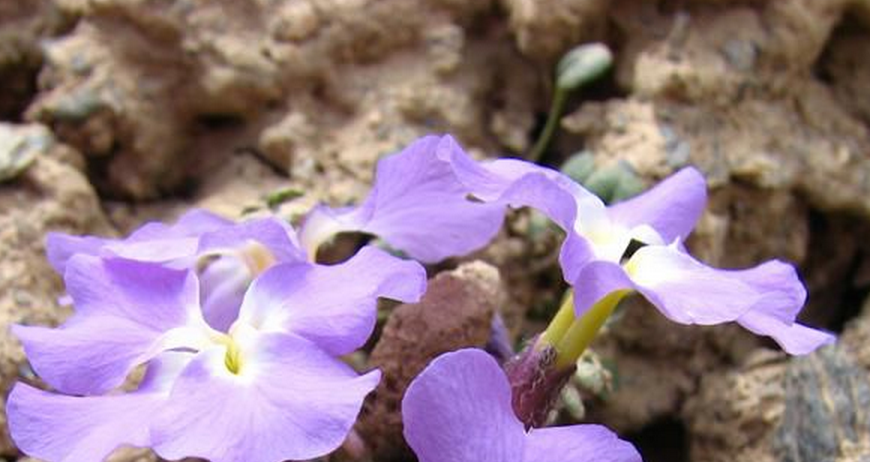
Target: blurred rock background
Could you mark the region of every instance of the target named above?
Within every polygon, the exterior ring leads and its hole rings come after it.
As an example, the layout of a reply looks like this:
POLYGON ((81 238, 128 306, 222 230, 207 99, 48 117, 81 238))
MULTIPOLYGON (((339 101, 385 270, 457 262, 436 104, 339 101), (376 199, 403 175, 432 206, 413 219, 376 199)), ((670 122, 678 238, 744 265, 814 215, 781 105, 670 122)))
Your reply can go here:
MULTIPOLYGON (((0 2, 0 333, 0 403, 15 379, 33 379, 19 346, 6 329, 10 323, 59 324, 70 312, 56 303, 63 286, 45 261, 43 243, 47 230, 112 235, 125 233, 146 219, 170 219, 190 206, 203 206, 231 217, 269 209, 267 198, 281 190, 297 198, 271 208, 290 219, 320 200, 336 205, 354 202, 367 192, 376 160, 428 132, 450 132, 478 157, 524 156, 542 127, 551 98, 553 66, 568 49, 584 42, 603 41, 615 52, 616 65, 605 77, 569 101, 569 112, 542 163, 558 167, 575 152, 591 152, 597 169, 623 162, 649 185, 684 165, 697 165, 708 177, 712 201, 689 245, 705 262, 724 267, 745 267, 773 257, 797 263, 811 293, 803 321, 842 333, 840 344, 805 358, 787 359, 770 343, 730 326, 700 328, 676 326, 638 302, 594 347, 616 376, 613 393, 586 401, 586 418, 609 425, 638 444, 648 462, 870 461, 870 301, 870 102, 870 2, 863 0, 196 0, 9 0, 0 2)), ((540 313, 552 308, 562 289, 552 255, 555 243, 531 240, 521 212, 492 247, 476 256, 498 267, 506 292, 503 314, 510 330, 521 338, 539 328, 540 313)), ((10 440, 0 412, 0 459, 16 460, 20 455, 10 440)), ((119 454, 118 461, 154 460, 145 450, 119 454)))

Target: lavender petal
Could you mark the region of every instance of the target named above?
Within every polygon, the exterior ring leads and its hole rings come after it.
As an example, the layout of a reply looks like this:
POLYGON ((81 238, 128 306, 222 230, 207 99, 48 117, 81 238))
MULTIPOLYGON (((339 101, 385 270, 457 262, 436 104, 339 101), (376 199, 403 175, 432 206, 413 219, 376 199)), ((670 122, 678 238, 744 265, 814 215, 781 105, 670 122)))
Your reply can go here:
POLYGON ((334 234, 345 231, 357 231, 380 236, 392 246, 423 262, 436 262, 448 257, 467 254, 484 246, 495 236, 502 224, 504 211, 503 205, 479 203, 468 199, 469 190, 457 178, 450 163, 443 159, 450 151, 461 150, 451 138, 428 136, 414 142, 400 153, 383 159, 378 163, 373 188, 363 203, 353 209, 333 210, 321 207, 312 212, 303 225, 301 236, 304 245, 311 251, 334 234))
POLYGON ((598 425, 574 425, 531 430, 527 437, 527 441, 524 462, 641 462, 642 458, 632 444, 620 439, 611 431, 605 427, 598 425))
POLYGON ((334 265, 284 264, 272 268, 254 281, 243 301, 239 321, 265 330, 289 332, 306 338, 332 354, 339 355, 348 353, 362 346, 371 334, 376 320, 376 304, 379 296, 405 302, 417 302, 426 288, 426 271, 416 262, 399 259, 368 245, 345 263, 334 265))
POLYGON ((608 207, 608 215, 614 221, 630 229, 642 225, 649 225, 660 235, 665 242, 672 242, 677 239, 683 240, 692 230, 703 212, 707 200, 705 179, 700 172, 693 168, 687 167, 670 176, 646 192, 635 197, 608 207))
POLYGON ((365 396, 373 390, 381 377, 378 371, 359 376, 349 367, 306 340, 288 334, 263 334, 242 350, 243 361, 237 376, 225 367, 225 348, 213 348, 200 353, 182 373, 174 385, 166 405, 161 408, 152 427, 154 450, 163 457, 174 460, 186 457, 201 457, 213 462, 307 460, 322 456, 338 448, 346 437, 358 414, 365 396))
POLYGON ((465 349, 443 355, 435 359, 410 385, 402 402, 402 409, 405 438, 421 462, 516 462, 521 460, 524 449, 525 437, 523 426, 513 413, 511 402, 511 390, 504 373, 493 358, 481 350, 465 349))
POLYGON ((76 314, 57 330, 40 327, 14 326, 12 331, 22 342, 34 370, 48 383, 61 392, 75 394, 92 394, 105 392, 120 385, 133 367, 150 359, 165 349, 199 341, 199 336, 205 326, 199 311, 197 279, 189 272, 169 269, 150 264, 118 259, 102 259, 79 254, 67 263, 66 284, 77 310, 76 314))

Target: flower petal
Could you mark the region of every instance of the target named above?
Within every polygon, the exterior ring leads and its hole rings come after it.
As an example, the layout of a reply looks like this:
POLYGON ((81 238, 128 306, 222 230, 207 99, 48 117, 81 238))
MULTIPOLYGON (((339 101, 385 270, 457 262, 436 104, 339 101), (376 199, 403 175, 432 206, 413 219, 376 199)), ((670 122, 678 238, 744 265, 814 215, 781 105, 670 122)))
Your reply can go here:
POLYGON ((469 200, 467 188, 457 178, 449 161, 443 160, 444 151, 462 150, 451 138, 429 136, 417 140, 397 155, 387 157, 378 162, 374 186, 365 201, 356 208, 336 210, 321 207, 311 212, 302 227, 301 240, 309 252, 338 232, 357 231, 380 236, 392 246, 423 262, 436 262, 448 257, 467 254, 486 245, 501 228, 505 208, 499 204, 486 204, 469 200))
POLYGON ((128 394, 92 397, 75 397, 49 393, 20 383, 15 386, 9 396, 6 409, 11 436, 19 448, 30 456, 55 462, 101 461, 117 448, 127 445, 131 446, 146 447, 151 444, 149 429, 152 412, 166 399, 168 389, 165 385, 173 380, 191 355, 178 353, 165 353, 150 365, 142 386, 139 391, 128 394))
POLYGON ((672 242, 677 239, 683 240, 692 230, 703 212, 707 199, 705 179, 699 171, 691 167, 687 167, 668 177, 651 189, 635 197, 608 207, 608 214, 612 220, 630 229, 638 226, 649 225, 660 235, 665 242, 672 242))
POLYGON ((563 174, 555 170, 532 163, 516 159, 501 159, 485 162, 476 162, 459 149, 447 151, 442 155, 450 161, 457 177, 463 182, 470 193, 484 202, 503 203, 515 208, 522 207, 532 207, 543 213, 565 230, 572 229, 576 216, 578 202, 594 199, 601 202, 596 196, 563 174))
POLYGON ((576 280, 572 285, 574 290, 574 298, 575 314, 578 318, 587 312, 595 303, 614 291, 637 288, 620 265, 606 261, 593 261, 587 265, 580 271, 576 280))
POLYGON ((202 269, 199 275, 203 317, 211 327, 222 332, 226 332, 238 317, 243 298, 252 281, 253 277, 247 266, 240 257, 233 255, 222 255, 202 269))
POLYGON ((241 249, 252 242, 256 242, 266 247, 276 260, 282 262, 303 262, 308 260, 301 247, 295 232, 287 223, 276 217, 267 217, 247 221, 234 225, 211 231, 203 234, 196 253, 201 254, 222 250, 229 251, 241 249))
POLYGON ((104 249, 111 254, 133 260, 153 262, 167 262, 193 257, 197 252, 200 236, 206 233, 232 226, 233 222, 204 210, 194 209, 184 214, 176 223, 169 225, 158 222, 151 222, 144 225, 135 231, 126 239, 108 242, 104 249))
POLYGON ((60 233, 49 233, 46 242, 46 249, 49 261, 58 273, 63 274, 67 261, 76 254, 118 256, 134 260, 156 262, 164 262, 192 256, 196 251, 199 235, 233 225, 231 221, 204 210, 195 209, 183 214, 175 224, 169 226, 159 222, 148 222, 124 239, 102 238, 87 236, 76 236, 60 233))
POLYGON ((92 394, 105 392, 120 385, 133 368, 169 348, 198 345, 207 328, 199 313, 197 280, 192 273, 164 268, 156 265, 119 259, 102 259, 78 254, 67 263, 66 281, 69 292, 75 303, 77 313, 58 329, 38 327, 14 326, 13 331, 21 340, 34 370, 50 385, 61 392, 73 394, 92 394))
POLYGON ((209 262, 200 272, 203 314, 207 322, 217 330, 226 331, 237 318, 246 291, 255 277, 278 262, 308 262, 305 253, 300 246, 294 230, 284 221, 275 217, 269 217, 247 221, 203 234, 196 253, 200 256, 215 255, 217 259, 209 262))
POLYGON ((518 462, 522 458, 525 442, 525 434, 523 426, 514 413, 511 402, 511 390, 504 373, 493 358, 481 350, 466 349, 442 355, 434 360, 410 383, 402 402, 402 410, 405 438, 421 462, 518 462))
POLYGON ((179 238, 197 236, 233 225, 232 221, 203 209, 193 209, 183 214, 173 225, 167 225, 161 222, 149 222, 134 231, 126 240, 132 242, 150 241, 170 238, 179 238))
POLYGON ((46 238, 46 252, 48 260, 57 273, 63 277, 67 261, 76 254, 81 254, 97 256, 105 245, 114 240, 88 236, 77 236, 54 232, 49 232, 46 238))
POLYGON ((764 294, 741 278, 738 271, 720 270, 707 266, 678 249, 676 245, 664 246, 652 245, 641 248, 630 258, 625 267, 627 273, 638 290, 669 319, 679 323, 709 325, 735 321, 755 306, 764 294))
POLYGON ((531 207, 538 210, 549 218, 564 230, 571 230, 577 217, 577 205, 578 197, 569 191, 579 188, 567 188, 561 185, 549 175, 539 172, 528 174, 515 181, 503 191, 498 200, 515 208, 522 207, 531 207))
POLYGON ((200 353, 182 373, 173 388, 167 403, 159 412, 152 429, 154 448, 162 457, 173 460, 185 457, 200 457, 216 462, 306 460, 324 455, 339 447, 346 437, 358 414, 365 396, 373 390, 381 377, 378 371, 359 376, 349 367, 302 338, 283 334, 264 334, 255 340, 250 350, 246 351, 239 375, 232 374, 224 364, 225 348, 214 348, 200 353))
POLYGON ((775 316, 770 315, 760 308, 764 306, 762 301, 760 306, 742 315, 737 321, 741 326, 754 333, 760 335, 770 336, 788 353, 794 355, 802 355, 811 353, 820 347, 834 342, 837 338, 832 334, 805 326, 796 322, 786 322, 775 316))
POLYGON ((578 280, 580 273, 586 265, 595 259, 595 253, 589 241, 574 232, 568 232, 560 250, 559 260, 564 280, 569 283, 573 283, 578 280))
POLYGON ((527 435, 525 456, 522 462, 642 462, 641 456, 631 443, 619 439, 617 435, 605 427, 598 425, 575 425, 538 429, 534 429, 527 435))
POLYGON ((426 272, 417 262, 399 259, 368 245, 346 262, 336 265, 284 264, 272 268, 254 281, 243 302, 239 321, 267 331, 291 332, 312 341, 331 354, 339 355, 348 353, 362 346, 371 334, 375 324, 377 297, 383 297, 406 302, 417 302, 426 288, 426 272))
POLYGON ((804 305, 807 295, 806 289, 800 279, 794 266, 777 260, 771 260, 750 269, 732 271, 733 276, 756 289, 759 293, 763 294, 763 300, 760 304, 767 316, 772 316, 782 321, 789 323, 793 322, 804 305))
POLYGON ((13 388, 9 398, 7 409, 11 436, 19 448, 29 456, 56 462, 101 461, 117 448, 126 445, 144 447, 150 445, 147 417, 163 398, 162 394, 155 393, 92 397, 75 397, 48 393, 20 383, 13 388))

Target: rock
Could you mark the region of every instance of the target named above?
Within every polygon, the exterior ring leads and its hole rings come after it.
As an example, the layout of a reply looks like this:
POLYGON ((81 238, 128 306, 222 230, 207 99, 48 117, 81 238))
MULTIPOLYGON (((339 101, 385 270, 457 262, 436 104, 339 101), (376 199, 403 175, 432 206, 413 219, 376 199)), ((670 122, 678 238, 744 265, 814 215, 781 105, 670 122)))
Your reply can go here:
POLYGON ((724 371, 709 375, 701 381, 699 393, 688 401, 684 409, 685 418, 691 437, 691 460, 701 460, 713 462, 736 461, 772 462, 776 460, 771 453, 773 431, 785 412, 785 390, 782 384, 788 372, 788 359, 782 354, 761 350, 748 357, 738 370, 724 371))
POLYGON ((0 183, 7 181, 19 175, 33 163, 40 152, 45 150, 54 142, 54 138, 46 128, 40 125, 18 126, 0 123, 0 183))
POLYGON ((69 26, 72 18, 63 14, 53 0, 35 0, 23 2, 4 2, 0 7, 0 82, 3 82, 3 90, 0 94, 0 120, 20 120, 22 114, 36 91, 36 77, 42 62, 40 47, 41 42, 61 32, 69 26))
POLYGON ((784 462, 855 460, 870 461, 870 419, 865 415, 870 406, 870 375, 866 369, 861 369, 849 355, 837 348, 825 348, 815 354, 797 360, 790 366, 785 379, 785 412, 774 436, 773 447, 777 460, 784 462))
POLYGON ((857 462, 870 460, 870 421, 865 412, 870 406, 870 313, 869 298, 861 316, 849 324, 837 343, 805 357, 790 359, 783 355, 760 350, 734 370, 717 373, 704 378, 698 395, 690 399, 683 411, 690 428, 692 460, 742 462, 786 462, 809 461, 832 462, 857 462))
MULTIPOLYGON (((85 3, 69 0, 60 3, 65 10, 83 17, 72 34, 46 44, 47 65, 41 76, 41 90, 27 117, 49 124, 61 139, 82 151, 92 164, 101 166, 94 178, 100 190, 112 196, 147 200, 178 190, 188 177, 200 175, 192 151, 199 133, 229 124, 247 125, 263 134, 245 147, 258 145, 277 166, 310 181, 312 169, 334 176, 369 170, 378 156, 395 150, 419 135, 433 131, 449 131, 468 141, 485 144, 489 121, 483 104, 496 97, 509 103, 497 116, 503 122, 531 125, 529 114, 517 116, 517 107, 528 107, 527 91, 517 93, 516 81, 525 86, 532 71, 516 65, 518 77, 508 86, 497 85, 497 63, 520 63, 507 41, 485 41, 467 36, 468 25, 489 8, 489 2, 462 2, 434 0, 410 4, 403 1, 300 1, 291 3, 262 1, 243 8, 228 0, 206 3, 184 0, 170 6, 151 2, 111 0, 85 3)), ((515 129, 502 123, 498 132, 515 139, 515 129)))
MULTIPOLYGON (((114 233, 104 216, 94 191, 80 172, 62 159, 72 156, 68 147, 57 144, 43 145, 32 166, 0 189, 0 292, 0 332, 8 332, 10 324, 57 325, 70 313, 69 308, 58 306, 57 299, 63 292, 61 280, 49 265, 44 254, 44 241, 47 231, 62 231, 76 233, 95 233, 110 235, 114 233)), ((12 335, 0 335, 0 395, 5 397, 14 382, 22 375, 30 374, 21 346, 12 335)), ((0 456, 12 456, 17 452, 8 436, 6 424, 0 424, 0 456)), ((0 412, 0 422, 6 419, 0 412)))
POLYGON ((594 350, 613 370, 616 379, 613 392, 602 398, 586 404, 588 420, 605 424, 621 434, 636 432, 655 422, 678 415, 685 400, 698 392, 698 382, 705 376, 743 359, 759 345, 760 339, 734 325, 714 326, 689 326, 673 323, 637 295, 620 305, 618 317, 591 345, 594 350))
POLYGON ((870 44, 870 31, 866 26, 870 21, 861 21, 857 18, 846 16, 834 31, 818 64, 820 75, 829 81, 835 95, 840 103, 854 115, 866 123, 870 123, 870 92, 867 87, 870 77, 870 63, 860 57, 862 53, 870 44))
POLYGON ((604 35, 606 15, 609 2, 598 0, 502 0, 503 6, 509 13, 511 26, 515 34, 519 49, 528 56, 554 63, 564 51, 574 44, 595 40, 604 35))
POLYGON ((430 361, 441 354, 467 347, 484 347, 489 338, 492 319, 504 296, 497 269, 481 262, 470 262, 452 271, 440 274, 430 281, 426 293, 420 303, 401 305, 393 311, 370 358, 370 366, 379 368, 384 375, 373 396, 365 404, 357 429, 374 455, 375 460, 395 460, 408 450, 403 442, 400 404, 406 388, 416 375, 423 370, 430 361))

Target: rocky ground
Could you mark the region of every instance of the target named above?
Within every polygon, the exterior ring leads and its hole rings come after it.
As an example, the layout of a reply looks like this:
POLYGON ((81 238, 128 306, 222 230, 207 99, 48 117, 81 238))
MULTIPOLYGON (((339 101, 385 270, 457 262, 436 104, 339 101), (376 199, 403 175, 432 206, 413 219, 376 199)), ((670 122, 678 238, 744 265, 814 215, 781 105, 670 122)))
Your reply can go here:
MULTIPOLYGON (((625 163, 649 184, 688 163, 703 169, 711 189, 711 203, 689 246, 709 264, 738 268, 776 257, 798 263, 811 295, 803 320, 843 333, 839 344, 802 359, 789 359, 764 342, 732 326, 701 328, 674 325, 638 302, 593 347, 618 378, 611 393, 586 396, 586 418, 607 424, 638 443, 648 462, 870 461, 870 300, 870 245, 865 238, 870 227, 870 3, 865 0, 295 0, 175 0, 34 0, 0 2, 0 325, 59 323, 70 313, 55 302, 63 289, 44 258, 43 237, 48 230, 109 235, 125 233, 146 219, 170 219, 190 206, 202 206, 231 217, 268 211, 267 198, 280 190, 298 198, 270 208, 291 219, 318 201, 349 204, 366 193, 376 160, 423 134, 449 131, 477 156, 524 156, 540 130, 551 99, 553 65, 572 46, 590 41, 605 41, 616 55, 614 70, 570 101, 561 131, 542 162, 557 166, 578 151, 593 153, 596 169, 625 163)), ((417 363, 396 366, 394 355, 419 323, 432 326, 419 360, 452 346, 438 342, 482 343, 479 320, 500 308, 513 335, 533 333, 562 290, 552 255, 555 243, 528 238, 528 216, 519 213, 493 246, 475 257, 483 260, 438 277, 427 303, 460 306, 453 298, 501 300, 497 306, 478 304, 463 317, 423 320, 413 307, 397 307, 370 359, 388 372, 385 387, 367 408, 359 433, 371 439, 383 462, 402 452, 395 441, 395 395, 417 363)), ((0 333, 0 403, 15 379, 33 379, 17 341, 0 333)), ((21 457, 9 439, 0 412, 0 459, 21 457)), ((117 461, 154 460, 145 450, 119 453, 117 461)))

